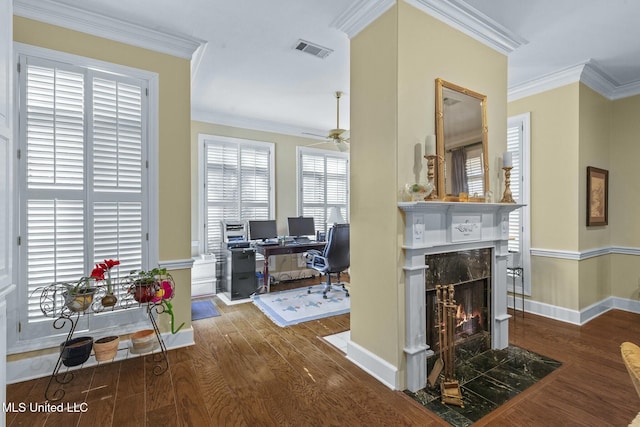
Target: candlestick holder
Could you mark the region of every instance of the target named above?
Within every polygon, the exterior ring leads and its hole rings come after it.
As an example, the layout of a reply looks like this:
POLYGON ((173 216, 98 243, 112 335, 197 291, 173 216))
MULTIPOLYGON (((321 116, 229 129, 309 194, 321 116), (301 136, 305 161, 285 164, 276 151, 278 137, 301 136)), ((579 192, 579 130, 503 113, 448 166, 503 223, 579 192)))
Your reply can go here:
POLYGON ((501 200, 500 199, 500 203, 515 203, 514 198, 513 200, 512 193, 510 187, 510 179, 511 171, 512 167, 504 167, 502 168, 505 172, 505 188, 503 196, 501 200))
POLYGON ((434 182, 434 175, 435 161, 438 156, 436 155, 427 155, 423 156, 427 159, 427 174, 428 184, 431 189, 430 194, 424 200, 437 200, 438 196, 436 186, 434 182))

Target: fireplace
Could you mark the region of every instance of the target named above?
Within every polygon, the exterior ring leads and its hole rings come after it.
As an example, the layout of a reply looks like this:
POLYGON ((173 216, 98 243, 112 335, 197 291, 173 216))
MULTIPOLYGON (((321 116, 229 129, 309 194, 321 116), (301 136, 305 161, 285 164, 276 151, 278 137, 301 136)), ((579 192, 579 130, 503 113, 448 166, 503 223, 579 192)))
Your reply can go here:
POLYGON ((437 352, 437 335, 435 339, 432 326, 435 322, 434 304, 430 296, 430 286, 455 284, 454 297, 460 304, 459 315, 460 319, 454 342, 467 340, 474 336, 486 335, 492 349, 502 349, 508 346, 507 284, 506 262, 508 249, 509 213, 523 205, 495 203, 431 202, 401 202, 397 205, 404 213, 404 242, 402 248, 404 252, 405 336, 404 342, 405 368, 405 388, 414 392, 426 387, 427 378, 427 360, 437 352))
POLYGON ((483 334, 485 338, 490 337, 490 300, 491 266, 492 260, 490 248, 477 249, 426 255, 425 260, 426 322, 426 343, 437 355, 440 351, 438 341, 438 335, 436 309, 436 284, 454 284, 454 295, 456 306, 454 342, 456 346, 470 339, 474 339, 483 334))

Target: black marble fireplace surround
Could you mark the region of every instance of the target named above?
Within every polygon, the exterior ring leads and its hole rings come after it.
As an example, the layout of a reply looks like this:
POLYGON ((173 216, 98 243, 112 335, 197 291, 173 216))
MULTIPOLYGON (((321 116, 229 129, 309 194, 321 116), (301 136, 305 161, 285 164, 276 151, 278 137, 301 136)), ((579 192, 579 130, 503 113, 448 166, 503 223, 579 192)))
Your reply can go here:
POLYGON ((484 248, 453 252, 425 255, 425 263, 427 267, 425 274, 427 344, 436 353, 436 358, 440 351, 438 341, 438 330, 436 326, 436 284, 454 285, 454 298, 457 306, 456 319, 455 344, 457 345, 473 337, 477 334, 483 334, 490 338, 490 293, 492 253, 490 248, 484 248))

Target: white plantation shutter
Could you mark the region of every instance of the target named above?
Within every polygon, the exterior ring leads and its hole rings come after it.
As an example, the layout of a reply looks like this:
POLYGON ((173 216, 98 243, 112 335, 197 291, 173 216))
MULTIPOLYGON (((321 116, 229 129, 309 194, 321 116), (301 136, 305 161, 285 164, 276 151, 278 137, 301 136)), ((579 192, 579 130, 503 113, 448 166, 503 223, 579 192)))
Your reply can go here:
POLYGON ((264 220, 272 218, 273 206, 273 144, 219 137, 204 140, 205 160, 205 208, 206 252, 212 252, 219 255, 222 241, 221 220, 264 220))
POLYGON ((142 188, 142 147, 143 135, 142 112, 142 95, 140 85, 132 85, 112 80, 100 78, 93 78, 93 113, 94 187, 96 191, 140 193, 142 188))
POLYGON ((298 156, 299 194, 298 210, 301 216, 313 217, 315 225, 317 231, 325 231, 333 224, 327 224, 330 208, 337 207, 345 221, 348 221, 349 207, 349 171, 348 154, 300 147, 298 156))
MULTIPOLYGON (((521 153, 522 141, 522 125, 512 126, 507 128, 507 151, 512 152, 512 162, 513 166, 510 177, 510 187, 513 199, 518 203, 521 203, 521 161, 522 157, 521 153)), ((522 215, 520 209, 516 209, 509 214, 509 234, 508 251, 521 252, 521 243, 520 239, 522 226, 521 221, 522 215)))
POLYGON ((94 237, 93 242, 94 253, 92 258, 99 262, 108 259, 120 260, 120 264, 111 270, 111 277, 125 276, 128 271, 141 268, 143 249, 142 241, 143 229, 144 184, 142 177, 144 152, 145 130, 143 123, 143 89, 140 83, 120 77, 118 78, 100 73, 91 72, 93 100, 92 106, 93 166, 91 170, 93 177, 93 207, 92 212, 94 237))
POLYGON ((20 209, 25 239, 21 242, 21 273, 28 285, 21 297, 26 307, 21 322, 22 338, 29 339, 54 334, 50 318, 45 318, 40 311, 40 292, 35 289, 60 281, 74 282, 83 276, 88 276, 96 263, 109 259, 120 260, 121 265, 111 270, 114 279, 133 269, 143 268, 146 251, 146 178, 143 174, 146 155, 146 81, 21 55, 20 96, 22 100, 20 146, 26 157, 26 183, 20 209))
POLYGON ((27 266, 25 277, 28 298, 26 316, 29 322, 43 320, 36 289, 58 281, 75 281, 85 273, 84 226, 84 126, 85 122, 84 99, 84 75, 81 69, 63 65, 53 67, 35 59, 26 69, 26 105, 25 111, 26 125, 24 133, 27 141, 26 160, 26 215, 20 217, 26 218, 26 241, 22 244, 27 266))
POLYGON ((482 155, 482 145, 480 145, 475 148, 467 150, 466 155, 466 170, 468 186, 468 195, 471 196, 477 195, 477 197, 484 197, 484 176, 482 164, 483 160, 482 155))

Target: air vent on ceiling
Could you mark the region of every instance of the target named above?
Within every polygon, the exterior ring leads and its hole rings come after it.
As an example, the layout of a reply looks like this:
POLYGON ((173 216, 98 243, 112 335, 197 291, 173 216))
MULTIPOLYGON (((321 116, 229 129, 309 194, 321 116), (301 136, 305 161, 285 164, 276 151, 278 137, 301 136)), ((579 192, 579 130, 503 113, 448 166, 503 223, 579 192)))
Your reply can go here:
POLYGON ((324 58, 334 51, 333 50, 301 39, 296 42, 294 49, 303 52, 307 53, 320 58, 324 58))

